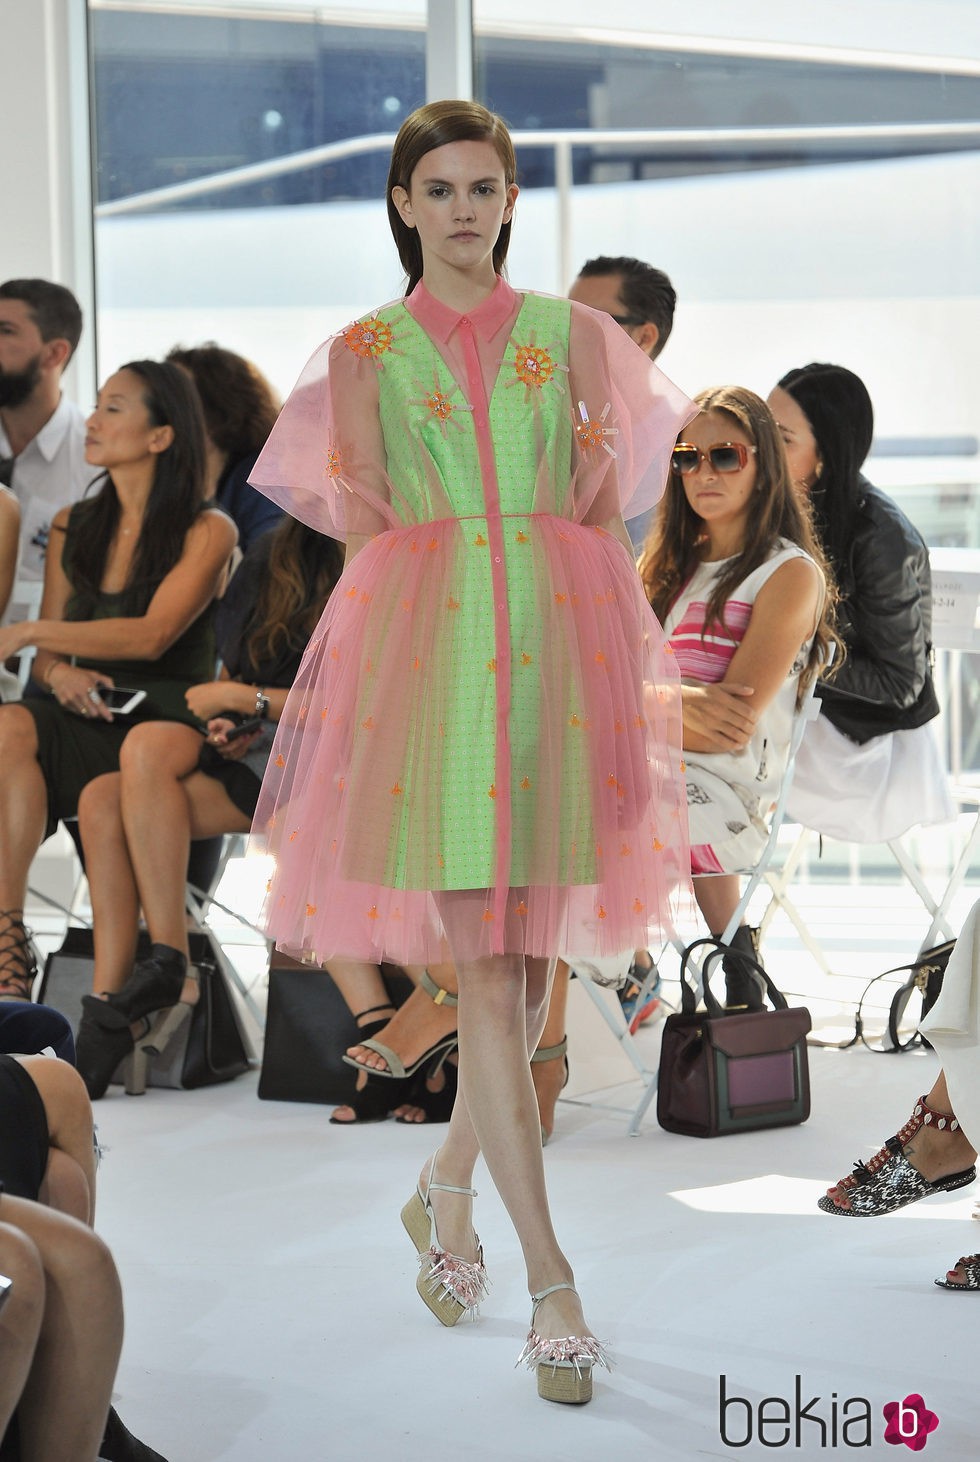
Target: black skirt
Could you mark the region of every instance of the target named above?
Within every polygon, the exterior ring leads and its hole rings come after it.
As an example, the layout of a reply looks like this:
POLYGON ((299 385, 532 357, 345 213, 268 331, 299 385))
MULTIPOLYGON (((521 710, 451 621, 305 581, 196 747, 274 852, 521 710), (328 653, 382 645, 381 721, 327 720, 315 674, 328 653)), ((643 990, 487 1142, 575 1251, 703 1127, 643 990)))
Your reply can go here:
MULTIPOLYGON (((6 1193, 36 1202, 49 1157, 49 1132, 45 1109, 38 1089, 20 1062, 10 1055, 0 1054, 0 1177, 6 1193)), ((0 1219, 2 1219, 2 1199, 0 1199, 0 1219)))

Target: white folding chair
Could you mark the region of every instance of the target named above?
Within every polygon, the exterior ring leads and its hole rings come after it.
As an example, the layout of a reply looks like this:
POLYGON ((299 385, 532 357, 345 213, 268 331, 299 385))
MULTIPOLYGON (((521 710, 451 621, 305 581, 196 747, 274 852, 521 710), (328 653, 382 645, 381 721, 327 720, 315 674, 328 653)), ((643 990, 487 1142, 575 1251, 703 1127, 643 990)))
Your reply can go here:
MULTIPOLYGON (((753 897, 768 875, 779 844, 779 833, 785 817, 786 801, 791 787, 797 754, 808 724, 820 714, 820 701, 815 697, 816 679, 807 688, 793 718, 787 762, 777 797, 768 819, 768 835, 759 859, 753 868, 740 871, 746 880, 737 907, 720 936, 722 942, 728 943, 741 923, 753 897)), ((643 1091, 635 1107, 628 1109, 576 1099, 576 1103, 627 1114, 630 1118, 627 1129, 629 1135, 635 1136, 656 1093, 660 1066, 649 1063, 636 1039, 631 1035, 628 1024, 618 1004, 586 978, 580 982, 643 1083, 643 1091)), ((656 962, 642 984, 635 1008, 640 1009, 660 978, 660 972, 656 962)), ((680 956, 689 942, 679 930, 671 929, 669 943, 680 956)), ((701 964, 691 960, 689 967, 700 984, 702 977, 701 964)))

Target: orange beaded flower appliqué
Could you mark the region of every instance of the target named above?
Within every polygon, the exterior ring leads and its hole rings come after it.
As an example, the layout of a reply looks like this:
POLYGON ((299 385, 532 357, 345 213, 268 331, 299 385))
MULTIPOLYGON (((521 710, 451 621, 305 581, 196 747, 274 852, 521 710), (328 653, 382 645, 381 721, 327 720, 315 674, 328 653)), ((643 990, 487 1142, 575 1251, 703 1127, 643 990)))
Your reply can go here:
POLYGON ((372 316, 349 326, 343 333, 344 343, 351 352, 360 358, 371 360, 381 369, 381 357, 391 349, 393 344, 393 331, 389 325, 376 316, 372 316))
POLYGON ((614 459, 618 455, 605 438, 619 434, 619 428, 605 426, 606 420, 611 410, 611 403, 607 401, 598 418, 592 419, 584 401, 578 401, 578 410, 580 420, 575 423, 576 436, 583 454, 595 456, 600 449, 614 459))
POLYGON ((424 388, 419 384, 422 395, 412 403, 423 407, 426 414, 425 422, 434 421, 439 426, 444 437, 448 436, 448 427, 451 425, 459 430, 463 430, 463 423, 457 419, 457 413, 474 411, 472 405, 462 400, 457 402, 454 398, 461 394, 458 386, 454 386, 449 392, 441 390, 437 372, 434 372, 432 388, 424 388))
POLYGON ((537 344, 532 336, 529 342, 521 343, 513 340, 509 343, 514 346, 514 378, 507 382, 508 386, 523 385, 525 389, 525 401, 534 401, 549 382, 563 392, 564 387, 558 372, 568 373, 568 367, 557 360, 553 351, 537 344))

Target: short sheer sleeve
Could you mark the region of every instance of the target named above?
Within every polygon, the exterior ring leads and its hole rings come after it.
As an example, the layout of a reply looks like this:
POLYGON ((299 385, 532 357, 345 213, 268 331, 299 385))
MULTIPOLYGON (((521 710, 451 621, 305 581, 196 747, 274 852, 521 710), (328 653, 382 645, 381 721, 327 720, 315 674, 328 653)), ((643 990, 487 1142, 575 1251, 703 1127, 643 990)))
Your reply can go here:
POLYGON ((384 442, 379 416, 378 372, 384 365, 370 354, 350 348, 355 326, 322 344, 309 360, 285 404, 249 478, 251 484, 293 516, 320 532, 345 541, 349 535, 373 536, 393 524, 384 442))
POLYGON ((569 339, 569 391, 576 433, 577 456, 573 484, 574 510, 577 521, 603 523, 619 514, 632 519, 652 508, 664 493, 672 448, 683 427, 697 414, 698 408, 650 359, 609 315, 573 303, 569 339))

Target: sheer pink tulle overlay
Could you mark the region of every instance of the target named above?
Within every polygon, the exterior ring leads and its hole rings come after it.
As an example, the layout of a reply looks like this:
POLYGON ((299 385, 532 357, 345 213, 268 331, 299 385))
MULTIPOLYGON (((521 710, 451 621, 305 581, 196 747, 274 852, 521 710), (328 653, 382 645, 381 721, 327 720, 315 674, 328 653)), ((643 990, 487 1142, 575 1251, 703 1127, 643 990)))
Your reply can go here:
POLYGON ((254 484, 320 530, 368 540, 350 562, 311 641, 279 726, 252 833, 258 846, 275 857, 263 919, 272 938, 292 954, 419 963, 500 953, 609 955, 648 943, 653 929, 671 925, 690 890, 677 676, 627 550, 605 527, 628 499, 631 513, 657 500, 674 437, 693 412, 690 404, 608 318, 558 300, 514 293, 502 280, 493 295, 467 318, 453 314, 419 287, 408 301, 385 307, 321 347, 300 379, 251 477, 254 484))

